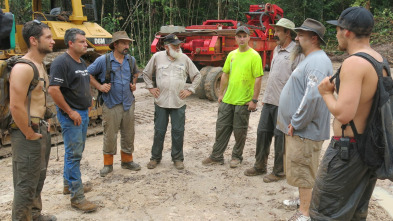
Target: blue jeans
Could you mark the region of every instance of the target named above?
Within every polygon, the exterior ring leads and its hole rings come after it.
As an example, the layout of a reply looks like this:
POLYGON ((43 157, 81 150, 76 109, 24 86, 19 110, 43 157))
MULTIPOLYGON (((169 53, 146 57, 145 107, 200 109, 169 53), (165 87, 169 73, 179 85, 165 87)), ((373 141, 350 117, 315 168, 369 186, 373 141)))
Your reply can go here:
POLYGON ((80 114, 82 121, 79 126, 74 125, 73 120, 66 114, 61 112, 57 106, 57 117, 60 123, 62 130, 62 134, 64 142, 65 149, 64 162, 64 171, 63 175, 65 183, 64 184, 69 186, 69 189, 71 193, 71 202, 80 202, 84 200, 84 194, 82 180, 81 181, 80 163, 85 146, 86 137, 89 120, 88 114, 88 110, 81 110, 73 109, 80 114))
POLYGON ((171 129, 172 141, 171 156, 173 162, 178 161, 184 161, 183 149, 184 135, 185 118, 185 114, 186 104, 182 107, 177 109, 171 108, 162 108, 155 104, 155 115, 154 120, 155 126, 154 139, 151 154, 152 152, 151 160, 161 161, 164 141, 170 115, 171 119, 172 131, 171 129))

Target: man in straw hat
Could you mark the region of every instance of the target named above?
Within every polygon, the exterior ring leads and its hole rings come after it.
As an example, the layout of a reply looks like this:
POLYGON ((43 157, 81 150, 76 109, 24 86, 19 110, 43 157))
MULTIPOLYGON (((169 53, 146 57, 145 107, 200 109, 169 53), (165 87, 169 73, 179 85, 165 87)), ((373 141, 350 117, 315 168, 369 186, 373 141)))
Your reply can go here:
POLYGON ((299 210, 289 220, 310 220, 309 211, 312 189, 314 184, 319 161, 320 150, 324 140, 329 139, 329 130, 330 114, 321 96, 318 91, 318 84, 326 77, 332 75, 333 70, 331 61, 323 50, 321 50, 321 45, 325 44, 323 38, 326 29, 320 22, 313 19, 307 18, 301 26, 294 29, 297 33, 296 41, 306 58, 296 67, 283 89, 280 97, 277 121, 277 128, 285 134, 285 171, 288 184, 299 188, 299 193, 300 203, 299 210))
POLYGON ((151 153, 151 158, 146 168, 153 169, 161 162, 164 140, 170 116, 172 129, 171 131, 172 139, 172 147, 171 154, 172 160, 176 169, 180 170, 184 169, 184 163, 183 147, 185 124, 185 114, 186 106, 185 99, 193 93, 200 82, 201 78, 201 74, 188 56, 182 53, 181 46, 181 42, 175 34, 169 34, 163 38, 165 50, 154 54, 146 66, 143 72, 143 77, 146 84, 146 87, 155 98, 154 137, 151 153), (187 76, 191 77, 192 85, 185 89, 187 76), (156 75, 156 85, 153 84, 153 75, 156 75))
POLYGON ((118 31, 113 34, 112 41, 109 46, 112 52, 101 56, 94 61, 87 69, 90 75, 90 79, 91 85, 98 89, 102 93, 103 105, 103 125, 104 129, 103 148, 104 166, 100 171, 100 176, 104 177, 113 171, 113 157, 117 152, 117 135, 120 128, 121 135, 121 168, 136 171, 141 169, 140 165, 133 161, 135 126, 135 118, 134 114, 135 106, 135 99, 133 93, 136 89, 136 83, 139 72, 134 57, 129 55, 129 49, 132 39, 130 39, 125 31, 118 31), (97 76, 97 81, 94 76, 97 76))
MULTIPOLYGON (((377 179, 375 169, 371 169, 363 160, 361 156, 361 151, 364 144, 359 142, 366 132, 369 116, 372 111, 374 96, 377 90, 378 76, 374 67, 378 70, 379 74, 386 76, 389 72, 389 62, 370 46, 370 37, 374 24, 373 15, 367 9, 360 7, 352 7, 344 10, 338 20, 327 22, 336 26, 338 46, 341 51, 346 51, 351 56, 345 59, 341 67, 335 75, 336 82, 330 82, 332 78, 325 78, 319 85, 319 91, 330 111, 334 115, 333 128, 334 134, 322 160, 313 192, 310 213, 313 220, 367 220, 368 206, 377 179), (353 55, 363 53, 370 61, 366 60, 366 58, 353 55), (357 130, 352 130, 352 122, 354 126, 357 130), (337 99, 333 94, 336 89, 337 99), (347 125, 352 121, 351 126, 347 125)), ((372 150, 365 156, 369 160, 378 161, 378 158, 373 158, 372 150)))
POLYGON ((290 54, 293 53, 296 43, 292 40, 292 36, 296 37, 296 32, 292 29, 296 27, 293 22, 285 18, 281 18, 276 24, 271 24, 274 28, 274 38, 276 39, 277 45, 273 52, 273 59, 271 63, 271 67, 267 84, 262 102, 263 108, 261 114, 257 131, 256 153, 255 157, 256 161, 253 167, 248 169, 243 173, 247 176, 254 176, 263 174, 267 172, 267 162, 270 151, 270 147, 273 136, 274 136, 274 148, 275 154, 273 171, 262 179, 266 183, 278 181, 285 178, 283 162, 284 144, 284 133, 277 129, 276 128, 278 106, 281 92, 286 82, 300 61, 304 60, 304 55, 300 53, 292 61, 290 54))

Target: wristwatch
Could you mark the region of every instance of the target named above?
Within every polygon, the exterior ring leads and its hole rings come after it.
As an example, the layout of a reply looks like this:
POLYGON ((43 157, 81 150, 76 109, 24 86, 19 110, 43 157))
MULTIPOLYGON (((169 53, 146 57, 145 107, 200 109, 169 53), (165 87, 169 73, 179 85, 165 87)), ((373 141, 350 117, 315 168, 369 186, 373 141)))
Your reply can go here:
POLYGON ((256 104, 258 103, 258 100, 256 99, 252 99, 252 102, 256 104))

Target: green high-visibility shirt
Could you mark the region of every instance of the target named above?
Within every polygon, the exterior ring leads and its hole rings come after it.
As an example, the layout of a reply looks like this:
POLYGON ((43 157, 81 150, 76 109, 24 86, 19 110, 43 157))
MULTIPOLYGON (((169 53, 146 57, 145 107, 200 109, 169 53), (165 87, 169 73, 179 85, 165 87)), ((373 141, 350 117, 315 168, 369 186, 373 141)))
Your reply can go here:
POLYGON ((254 93, 255 78, 259 77, 263 75, 262 60, 258 52, 251 48, 245 52, 240 52, 239 49, 230 52, 228 55, 223 68, 223 72, 229 75, 229 79, 227 89, 223 98, 223 102, 234 105, 244 105, 248 102, 251 101, 254 93))

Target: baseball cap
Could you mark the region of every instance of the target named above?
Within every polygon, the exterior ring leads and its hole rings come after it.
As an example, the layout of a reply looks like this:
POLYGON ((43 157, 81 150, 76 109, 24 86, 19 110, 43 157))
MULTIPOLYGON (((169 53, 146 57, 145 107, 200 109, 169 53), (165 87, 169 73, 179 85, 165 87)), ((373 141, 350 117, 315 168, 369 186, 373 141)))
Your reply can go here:
POLYGON ((324 25, 318 21, 310 18, 307 18, 300 27, 294 28, 295 31, 302 30, 306 31, 310 31, 316 33, 321 41, 322 45, 326 45, 326 43, 323 39, 326 29, 324 25))
POLYGON ((341 14, 338 20, 330 20, 326 22, 328 23, 346 29, 355 33, 355 34, 362 35, 370 35, 372 31, 374 25, 374 21, 372 13, 366 9, 362 7, 352 7, 345 9, 341 14))
POLYGON ((249 36, 250 34, 250 32, 248 28, 244 26, 239 26, 236 30, 236 34, 238 34, 240 32, 244 32, 248 34, 249 36))
POLYGON ((173 34, 170 34, 164 37, 164 43, 167 44, 177 45, 184 42, 180 41, 176 35, 172 33, 173 34))

